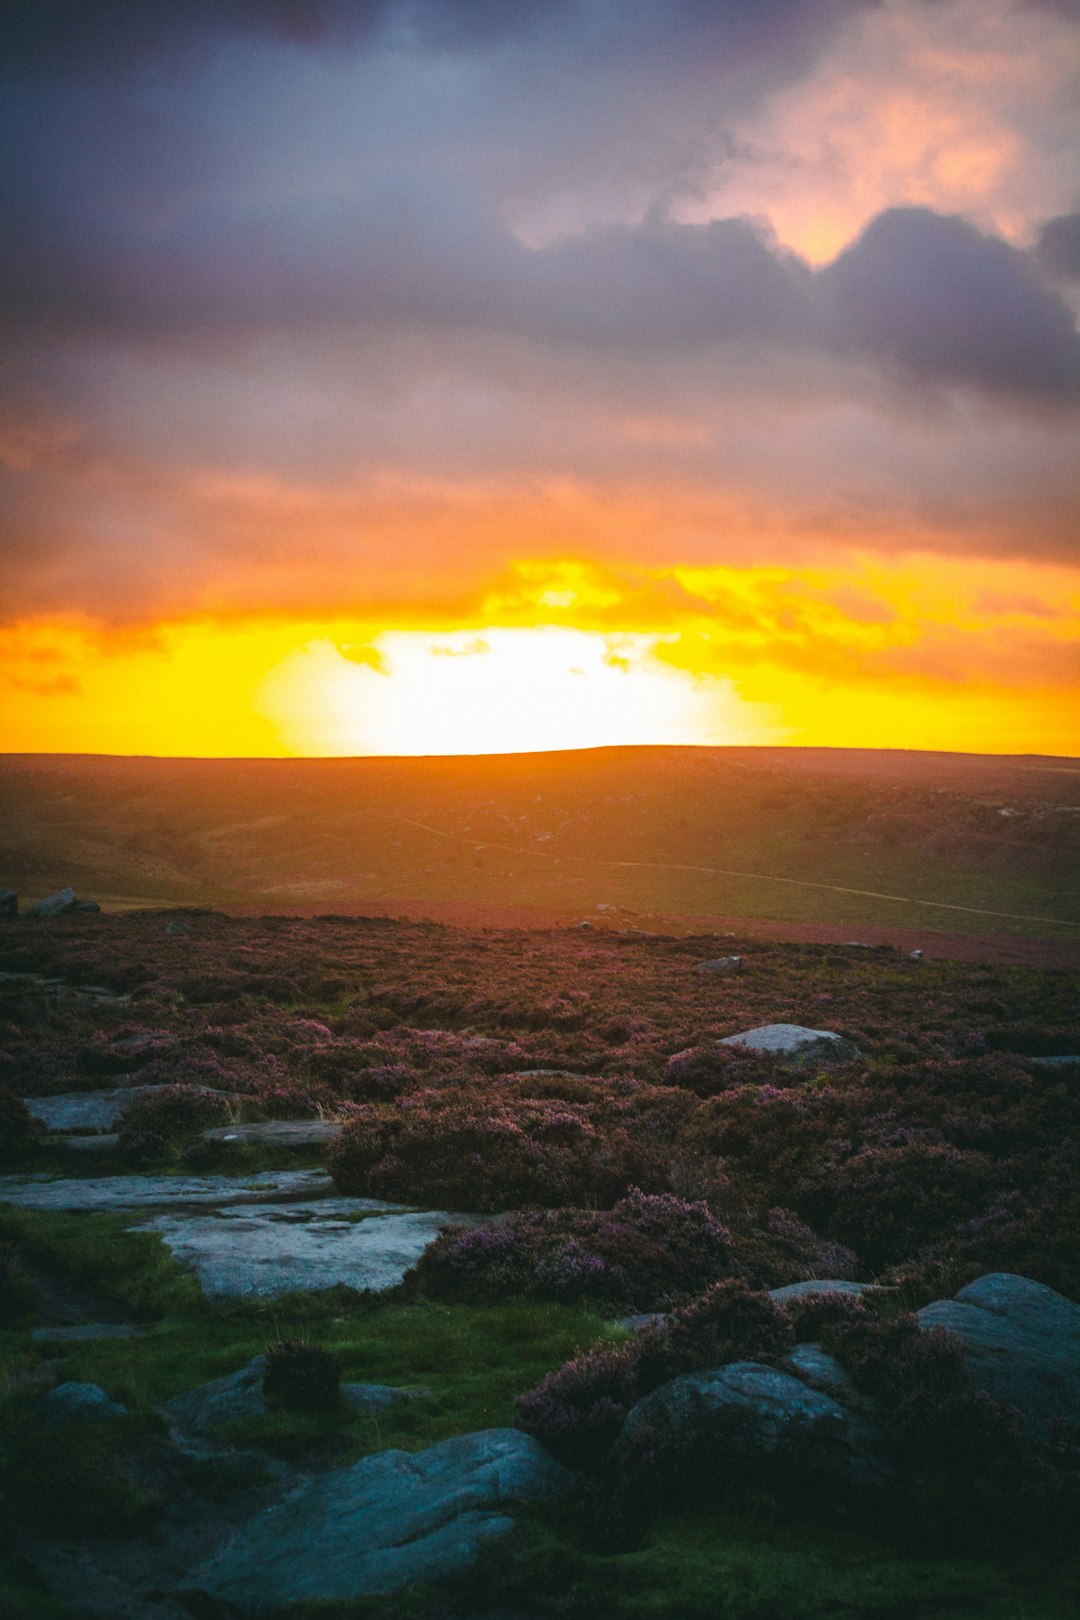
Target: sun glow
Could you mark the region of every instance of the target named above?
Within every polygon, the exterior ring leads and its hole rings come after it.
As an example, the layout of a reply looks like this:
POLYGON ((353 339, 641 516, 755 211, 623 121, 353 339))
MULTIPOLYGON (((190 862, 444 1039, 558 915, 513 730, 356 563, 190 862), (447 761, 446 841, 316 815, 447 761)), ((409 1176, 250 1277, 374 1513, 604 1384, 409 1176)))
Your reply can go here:
POLYGON ((256 694, 256 707, 272 724, 288 749, 311 754, 464 754, 538 751, 617 744, 735 742, 760 739, 758 706, 740 704, 730 682, 715 676, 698 680, 656 659, 657 637, 631 634, 609 635, 543 627, 532 629, 491 629, 454 633, 386 632, 360 648, 319 637, 285 658, 267 677, 256 694))

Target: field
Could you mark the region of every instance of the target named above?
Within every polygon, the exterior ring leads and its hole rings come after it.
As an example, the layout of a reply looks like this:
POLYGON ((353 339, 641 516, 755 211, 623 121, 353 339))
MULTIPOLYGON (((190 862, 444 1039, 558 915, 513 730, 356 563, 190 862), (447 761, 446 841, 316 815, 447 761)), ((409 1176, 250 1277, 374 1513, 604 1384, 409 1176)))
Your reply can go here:
POLYGON ((1021 941, 1045 941, 1044 961, 1067 961, 1080 919, 1080 763, 1072 760, 829 750, 638 748, 524 756, 399 760, 216 761, 7 756, 0 759, 0 882, 32 900, 67 884, 109 908, 188 903, 242 912, 361 912, 456 921, 548 924, 588 918, 598 925, 678 931, 746 925, 776 938, 810 928, 816 937, 919 944, 923 935, 981 939, 999 956, 1021 941))

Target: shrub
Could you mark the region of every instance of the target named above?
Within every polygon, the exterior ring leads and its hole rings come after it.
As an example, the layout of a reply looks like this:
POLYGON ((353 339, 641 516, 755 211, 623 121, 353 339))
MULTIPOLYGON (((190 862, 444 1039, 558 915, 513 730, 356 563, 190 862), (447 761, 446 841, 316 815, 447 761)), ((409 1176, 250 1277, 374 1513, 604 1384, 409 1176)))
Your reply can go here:
POLYGON ((190 1142, 208 1128, 225 1123, 230 1116, 227 1100, 208 1091, 188 1086, 174 1085, 159 1087, 135 1097, 121 1115, 118 1126, 120 1152, 140 1162, 160 1157, 190 1142))
POLYGON ((341 1371, 339 1358, 332 1352, 299 1339, 283 1339, 274 1343, 267 1352, 263 1388, 268 1404, 298 1411, 321 1411, 333 1409, 339 1400, 341 1371))
POLYGON ((597 1465, 613 1444, 632 1405, 647 1391, 640 1384, 636 1344, 583 1352, 544 1379, 533 1390, 517 1399, 516 1426, 533 1436, 562 1463, 573 1469, 589 1469, 597 1465))
POLYGON ((482 1300, 518 1295, 567 1302, 591 1300, 615 1309, 649 1311, 684 1302, 733 1269, 731 1236, 702 1203, 688 1203, 669 1194, 646 1194, 635 1188, 608 1211, 565 1210, 540 1214, 517 1213, 483 1227, 443 1234, 423 1255, 414 1273, 414 1281, 436 1297, 482 1300))
POLYGON ((789 1316, 763 1291, 752 1290, 742 1279, 730 1279, 717 1284, 692 1303, 674 1312, 669 1322, 645 1328, 638 1336, 637 1345, 641 1376, 650 1388, 685 1373, 741 1360, 768 1360, 786 1355, 795 1341, 789 1316))

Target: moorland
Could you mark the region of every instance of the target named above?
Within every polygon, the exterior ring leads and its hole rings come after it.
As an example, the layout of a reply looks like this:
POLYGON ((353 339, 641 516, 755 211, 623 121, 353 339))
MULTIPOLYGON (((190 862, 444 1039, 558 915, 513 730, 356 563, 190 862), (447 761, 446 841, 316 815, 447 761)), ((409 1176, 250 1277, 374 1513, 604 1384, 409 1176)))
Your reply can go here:
POLYGON ((1070 759, 831 749, 637 747, 532 755, 409 759, 199 760, 9 755, 0 757, 0 882, 32 900, 68 884, 108 906, 208 905, 251 914, 300 910, 414 916, 457 922, 554 923, 581 920, 680 931, 732 925, 776 936, 812 926, 836 939, 894 940, 927 932, 954 936, 953 954, 976 954, 964 938, 994 939, 999 956, 1009 942, 1045 940, 1044 954, 1014 951, 1014 959, 1066 962, 1080 919, 1080 762, 1070 759))
MULTIPOLYGON (((56 1620, 78 1614, 156 1620, 238 1613, 228 1588, 199 1573, 223 1539, 234 1549, 288 1492, 397 1449, 410 1455, 493 1428, 539 1445, 567 1474, 554 1500, 536 1499, 453 1583, 418 1581, 386 1597, 299 1603, 289 1613, 324 1617, 677 1620, 818 1620, 837 1615, 1061 1619, 1074 1612, 1079 1567, 1072 1532, 1080 1496, 1079 1430, 1059 1417, 1033 1431, 1019 1406, 971 1385, 961 1343, 912 1314, 993 1272, 1018 1275, 1065 1321, 1080 1295, 1080 1046, 1075 973, 1062 967, 913 956, 904 948, 651 931, 615 914, 605 928, 468 928, 374 916, 240 916, 178 907, 0 921, 0 1076, 5 1177, 0 1186, 0 1447, 6 1524, 0 1573, 9 1613, 56 1620), (466 1213, 377 1290, 352 1282, 215 1292, 174 1238, 193 1212, 168 1199, 196 1178, 250 1200, 297 1170, 326 1203, 278 1205, 279 1233, 326 1211, 320 1254, 393 1217, 392 1208, 466 1213), (875 1429, 872 1473, 864 1449, 812 1454, 788 1435, 778 1451, 732 1420, 688 1438, 629 1420, 683 1380, 735 1362, 775 1381, 814 1345, 875 1429), (291 1361, 293 1384, 246 1386, 208 1439, 182 1427, 191 1390, 236 1376, 258 1355, 291 1361), (720 1044, 734 1034, 780 1022, 842 1037, 805 1057, 720 1044), (107 1129, 60 1129, 47 1104, 106 1103, 107 1129), (163 1219, 100 1192, 138 1181, 163 1219), (274 1136, 281 1120, 329 1127, 318 1142, 274 1136), (90 1388, 95 1412, 49 1408, 63 1390, 90 1388), (815 1278, 849 1289, 815 1296, 815 1278), (382 1406, 371 1389, 406 1392, 382 1406)), ((1036 860, 1017 873, 982 849, 980 873, 1042 887, 1038 909, 1065 902, 1036 860)), ((88 850, 107 819, 108 766, 81 793, 88 850)), ((633 808, 612 803, 602 823, 633 841, 633 808)), ((980 778, 994 837, 1015 836, 980 778)), ((230 823, 228 862, 237 878, 241 833, 230 823)), ((302 860, 299 825, 280 860, 302 860)), ((266 1221, 249 1203, 233 1231, 266 1221)), ((1077 1371, 1055 1369, 1055 1401, 1077 1371)))

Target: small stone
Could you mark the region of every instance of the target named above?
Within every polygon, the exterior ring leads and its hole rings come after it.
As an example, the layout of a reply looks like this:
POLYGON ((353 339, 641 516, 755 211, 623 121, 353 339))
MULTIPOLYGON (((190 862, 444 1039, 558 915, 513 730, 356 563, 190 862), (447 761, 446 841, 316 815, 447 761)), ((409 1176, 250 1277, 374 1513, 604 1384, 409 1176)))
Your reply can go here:
POLYGON ((104 1422, 126 1414, 129 1408, 110 1399, 105 1391, 95 1384, 71 1381, 58 1385, 44 1396, 39 1403, 45 1421, 50 1425, 67 1421, 104 1422))
POLYGON ((743 961, 742 956, 726 956, 704 961, 695 965, 694 972, 720 975, 738 973, 742 971, 743 961))
POLYGON ((354 1382, 341 1385, 341 1395, 347 1405, 362 1412, 376 1414, 404 1401, 414 1400, 430 1395, 431 1391, 425 1388, 405 1389, 395 1386, 354 1382))
POLYGON ((280 1120, 211 1128, 202 1133, 202 1139, 211 1142, 248 1144, 290 1148, 297 1148, 330 1142, 340 1135, 343 1128, 342 1123, 328 1120, 307 1119, 303 1120, 280 1120))

